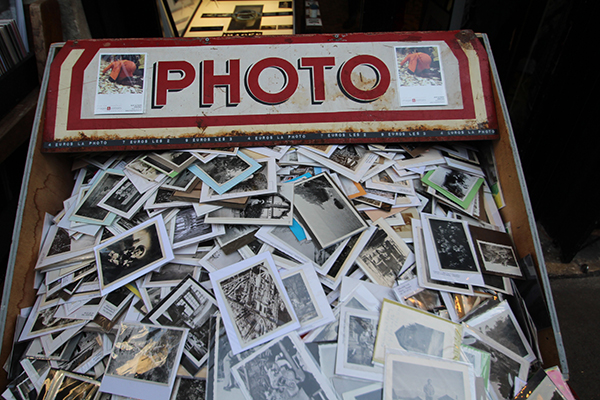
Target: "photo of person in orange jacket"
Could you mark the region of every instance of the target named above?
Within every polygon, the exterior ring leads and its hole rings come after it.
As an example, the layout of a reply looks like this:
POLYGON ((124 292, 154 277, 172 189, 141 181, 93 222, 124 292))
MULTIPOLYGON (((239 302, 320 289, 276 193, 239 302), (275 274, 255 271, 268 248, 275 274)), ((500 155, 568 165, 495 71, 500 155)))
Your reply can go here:
POLYGON ((412 73, 418 76, 426 76, 429 74, 432 61, 432 59, 430 55, 426 53, 413 50, 409 50, 409 52, 399 66, 404 66, 404 64, 408 63, 408 70, 412 73))
POLYGON ((107 71, 111 71, 108 79, 112 82, 116 82, 120 84, 129 85, 134 85, 134 74, 137 70, 137 66, 135 62, 126 59, 124 60, 117 56, 116 56, 114 61, 111 62, 108 66, 103 69, 102 74, 105 74, 107 71))

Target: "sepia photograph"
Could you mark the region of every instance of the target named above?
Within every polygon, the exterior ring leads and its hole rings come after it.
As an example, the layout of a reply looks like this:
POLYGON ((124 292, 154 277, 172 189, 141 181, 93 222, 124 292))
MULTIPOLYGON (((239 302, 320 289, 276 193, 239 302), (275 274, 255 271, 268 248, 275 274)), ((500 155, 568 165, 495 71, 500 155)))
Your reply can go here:
POLYGON ((297 331, 301 335, 318 327, 334 321, 335 317, 324 292, 318 276, 312 265, 307 263, 299 267, 281 272, 281 278, 289 296, 296 314, 300 320, 301 328, 297 331))
POLYGON ((254 196, 249 198, 244 207, 240 209, 224 207, 206 215, 206 221, 215 224, 232 224, 255 225, 283 225, 288 226, 292 225, 293 215, 293 203, 281 194, 268 194, 266 195, 254 196))
POLYGON ((373 282, 383 286, 392 287, 395 283, 398 276, 403 269, 414 262, 414 256, 408 247, 395 233, 385 220, 381 219, 376 222, 378 228, 372 236, 367 244, 362 250, 356 260, 356 262, 373 282))
POLYGON ((312 400, 336 400, 337 396, 331 385, 307 350, 304 344, 296 333, 291 333, 271 342, 261 348, 256 352, 234 366, 232 372, 247 399, 260 400, 267 400, 277 398, 290 399, 294 398, 312 400))
POLYGON ((209 317, 218 309, 216 301, 196 280, 188 276, 152 309, 145 317, 142 322, 165 326, 175 326, 189 329, 184 349, 184 357, 181 362, 191 375, 196 375, 206 361, 208 354, 209 317))
POLYGON ((458 324, 424 311, 386 299, 384 299, 381 311, 374 353, 374 361, 378 363, 384 362, 386 348, 404 350, 449 359, 458 360, 461 350, 454 344, 461 341, 462 327, 458 324))
POLYGON ((201 193, 200 202, 206 202, 231 199, 242 197, 263 195, 277 192, 276 162, 274 158, 270 158, 267 162, 259 162, 260 168, 249 177, 224 194, 219 194, 208 185, 203 185, 201 193))
POLYGON ((128 397, 134 397, 141 400, 150 400, 169 397, 176 377, 176 373, 187 334, 187 330, 182 328, 157 326, 135 323, 122 323, 119 330, 100 389, 101 391, 128 397))
POLYGON ((299 322, 270 253, 262 253, 254 257, 211 273, 210 277, 222 317, 234 355, 292 331, 300 327, 299 322))
POLYGON ((130 230, 112 238, 104 243, 97 246, 94 249, 102 296, 124 285, 169 262, 174 258, 162 216, 159 215, 130 230))
POLYGON ((296 183, 294 190, 294 206, 298 216, 302 219, 303 225, 309 232, 320 248, 326 248, 347 238, 363 231, 368 227, 366 221, 362 218, 348 199, 335 184, 327 173, 322 173, 311 178, 296 183))
POLYGON ((430 357, 426 357, 404 352, 402 353, 388 353, 385 362, 385 372, 384 395, 383 400, 405 400, 422 399, 426 400, 443 399, 452 399, 475 400, 474 386, 471 382, 469 364, 430 357))
POLYGON ((207 240, 226 233, 224 227, 207 221, 205 216, 198 216, 193 207, 181 208, 172 220, 170 232, 173 248, 176 249, 207 240))
POLYGON ((374 348, 379 318, 379 312, 375 311, 364 311, 351 308, 346 306, 341 309, 340 315, 338 337, 338 347, 335 371, 337 375, 349 376, 351 377, 375 381, 383 381, 383 367, 374 363, 373 358, 374 348))
POLYGON ((219 156, 205 163, 199 162, 195 162, 188 168, 206 184, 219 194, 225 193, 243 181, 247 179, 254 173, 259 170, 261 166, 258 162, 239 151, 236 155, 228 156, 219 156))

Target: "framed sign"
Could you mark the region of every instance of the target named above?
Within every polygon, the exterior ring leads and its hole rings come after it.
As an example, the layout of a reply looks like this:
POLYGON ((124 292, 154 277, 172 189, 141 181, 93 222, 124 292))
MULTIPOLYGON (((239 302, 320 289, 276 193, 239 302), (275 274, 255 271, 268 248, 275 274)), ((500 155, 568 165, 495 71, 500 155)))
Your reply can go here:
POLYGON ((398 142, 411 141, 498 139, 497 122, 487 53, 475 34, 468 31, 366 34, 154 39, 89 40, 68 41, 52 62, 48 84, 44 140, 45 151, 97 151, 125 149, 260 146, 277 144, 398 142))

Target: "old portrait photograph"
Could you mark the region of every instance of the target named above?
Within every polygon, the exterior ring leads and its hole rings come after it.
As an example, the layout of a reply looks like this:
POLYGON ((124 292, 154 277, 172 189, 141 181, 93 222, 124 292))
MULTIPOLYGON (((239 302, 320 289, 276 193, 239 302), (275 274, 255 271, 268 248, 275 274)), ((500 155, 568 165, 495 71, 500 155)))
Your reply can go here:
POLYGON ((313 177, 296 183, 294 190, 294 205, 298 216, 302 219, 304 226, 308 229, 320 248, 326 248, 366 229, 368 225, 340 189, 336 186, 327 173, 323 173, 313 177))
POLYGON ((116 184, 114 188, 110 191, 98 202, 98 206, 114 213, 124 218, 129 219, 140 210, 146 200, 152 195, 152 191, 147 191, 143 193, 138 190, 131 180, 126 177, 116 184))
POLYGON ((150 271, 156 269, 169 262, 174 258, 162 216, 159 215, 130 230, 112 238, 104 243, 96 246, 94 250, 102 294, 104 295, 140 277, 150 271))
POLYGON ((273 341, 233 367, 233 375, 247 398, 256 399, 268 399, 279 398, 288 399, 299 398, 313 400, 333 400, 337 397, 331 385, 311 356, 297 334, 293 333, 273 341))
POLYGON ((211 273, 210 277, 216 297, 234 354, 256 346, 300 327, 298 320, 289 297, 282 282, 270 253, 262 253, 249 259, 211 273))
POLYGON ((404 266, 408 266, 414 262, 414 256, 408 247, 385 221, 382 219, 377 221, 378 228, 372 236, 367 244, 362 250, 356 261, 370 279, 383 286, 392 287, 404 266))
POLYGON ((248 178, 261 167, 258 162, 239 151, 236 155, 228 156, 219 156, 205 163, 199 162, 195 162, 189 166, 189 169, 215 191, 219 194, 223 194, 235 186, 248 178))
POLYGON ((168 398, 175 380, 177 368, 181 357, 187 333, 185 329, 173 327, 165 327, 134 323, 123 323, 120 327, 101 386, 100 391, 128 397, 134 397, 143 400, 161 398, 168 398))
POLYGON ((379 319, 379 313, 376 311, 364 311, 347 307, 341 307, 338 336, 338 347, 335 374, 376 381, 383 381, 383 367, 373 363, 373 356, 377 330, 379 319))
POLYGON ((447 399, 475 400, 474 388, 470 380, 470 372, 468 364, 431 357, 423 357, 408 353, 389 353, 386 358, 385 371, 386 377, 384 387, 384 400, 400 399, 404 400, 420 398, 424 400, 447 399))
POLYGON ((95 114, 120 114, 143 113, 145 104, 144 103, 146 59, 146 53, 141 53, 137 54, 99 54, 99 68, 97 80, 97 86, 94 110, 95 114))

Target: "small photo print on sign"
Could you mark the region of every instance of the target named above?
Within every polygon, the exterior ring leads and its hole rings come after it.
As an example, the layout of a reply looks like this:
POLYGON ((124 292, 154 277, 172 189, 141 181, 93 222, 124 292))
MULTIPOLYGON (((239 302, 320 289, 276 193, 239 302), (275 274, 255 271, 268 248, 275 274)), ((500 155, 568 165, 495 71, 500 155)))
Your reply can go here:
POLYGON ((400 106, 414 106, 447 105, 448 103, 444 79, 441 54, 438 46, 397 46, 395 50, 400 98, 400 106))
POLYGON ((97 114, 132 114, 144 112, 145 71, 146 53, 138 54, 100 54, 97 82, 97 86, 94 112, 97 114))

